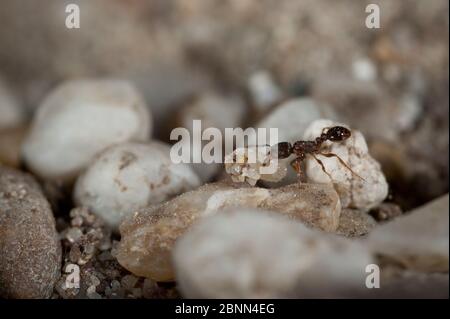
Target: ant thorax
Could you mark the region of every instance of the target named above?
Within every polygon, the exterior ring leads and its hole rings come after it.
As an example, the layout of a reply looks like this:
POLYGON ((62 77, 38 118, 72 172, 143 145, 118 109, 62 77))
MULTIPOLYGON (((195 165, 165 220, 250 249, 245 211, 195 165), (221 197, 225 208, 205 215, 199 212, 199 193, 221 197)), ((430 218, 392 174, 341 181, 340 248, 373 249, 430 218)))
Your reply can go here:
POLYGON ((320 147, 320 144, 319 144, 314 141, 298 141, 294 143, 293 148, 293 152, 297 155, 307 154, 310 153, 317 152, 320 147))

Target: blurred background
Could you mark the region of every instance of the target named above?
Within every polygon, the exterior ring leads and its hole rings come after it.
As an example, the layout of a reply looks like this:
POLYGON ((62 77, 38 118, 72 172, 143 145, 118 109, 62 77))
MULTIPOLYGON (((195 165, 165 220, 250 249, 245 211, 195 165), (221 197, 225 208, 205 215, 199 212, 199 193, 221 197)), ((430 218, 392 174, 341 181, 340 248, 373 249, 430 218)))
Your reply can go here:
POLYGON ((260 116, 249 93, 249 84, 256 74, 265 74, 278 86, 282 97, 308 96, 331 105, 346 123, 361 130, 367 137, 372 155, 380 161, 391 187, 391 199, 407 210, 448 192, 449 42, 448 0, 357 1, 351 0, 328 1, 306 0, 231 0, 227 1, 211 0, 70 0, 2 0, 0 11, 0 120, 0 162, 15 166, 20 165, 18 146, 34 110, 51 89, 65 80, 84 77, 115 77, 132 80, 144 95, 155 119, 155 137, 167 141, 174 113, 190 96, 211 90, 242 96, 245 101, 246 125, 251 125, 260 116), (381 29, 366 29, 366 5, 370 3, 379 4, 381 11, 381 29), (79 4, 81 12, 81 29, 67 29, 65 7, 70 3, 79 4), (17 120, 4 120, 15 116, 17 120))

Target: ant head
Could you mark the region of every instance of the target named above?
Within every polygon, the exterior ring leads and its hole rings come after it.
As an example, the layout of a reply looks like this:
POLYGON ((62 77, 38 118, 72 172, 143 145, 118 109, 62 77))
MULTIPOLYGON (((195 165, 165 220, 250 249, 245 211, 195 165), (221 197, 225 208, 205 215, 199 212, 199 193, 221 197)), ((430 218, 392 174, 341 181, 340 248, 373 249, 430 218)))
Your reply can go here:
POLYGON ((342 141, 347 139, 351 136, 351 132, 349 129, 342 126, 336 126, 331 128, 326 132, 327 138, 328 140, 333 141, 342 141))

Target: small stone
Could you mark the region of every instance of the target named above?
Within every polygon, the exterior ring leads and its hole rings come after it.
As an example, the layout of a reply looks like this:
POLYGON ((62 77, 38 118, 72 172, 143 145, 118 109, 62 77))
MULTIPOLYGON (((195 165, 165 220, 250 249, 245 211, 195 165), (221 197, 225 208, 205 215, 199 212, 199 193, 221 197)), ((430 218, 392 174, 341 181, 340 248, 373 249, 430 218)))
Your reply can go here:
POLYGON ((79 216, 76 217, 71 220, 71 225, 75 227, 81 227, 83 224, 83 218, 79 216))
POLYGON ((366 213, 362 211, 354 209, 347 209, 342 209, 339 220, 339 225, 336 231, 337 234, 342 235, 348 237, 358 237, 363 236, 369 233, 377 224, 373 217, 366 213))
POLYGON ((205 185, 193 191, 185 193, 167 202, 140 211, 127 218, 120 226, 121 240, 116 253, 116 257, 121 265, 136 275, 150 278, 159 281, 168 281, 173 280, 173 273, 171 259, 171 253, 176 240, 200 218, 213 214, 221 210, 241 207, 262 208, 274 211, 294 220, 300 221, 311 227, 331 232, 336 230, 338 226, 340 210, 341 209, 338 195, 330 184, 295 184, 277 189, 266 189, 254 187, 239 188, 236 184, 215 183, 205 185))
POLYGON ((419 118, 422 114, 424 110, 423 105, 420 99, 420 97, 415 94, 409 93, 402 97, 400 101, 397 113, 396 122, 395 123, 400 131, 407 131, 412 129, 417 122, 419 118))
POLYGON ((88 287, 86 292, 87 292, 88 295, 96 292, 96 286, 92 285, 88 287))
POLYGON ((182 294, 186 298, 293 298, 341 297, 350 295, 365 288, 365 268, 372 260, 370 255, 363 247, 357 243, 309 229, 300 223, 291 221, 277 214, 263 211, 240 209, 225 211, 202 220, 188 231, 177 243, 173 255, 177 281, 182 294))
POLYGON ((81 258, 82 254, 78 245, 73 245, 70 250, 69 254, 69 258, 72 263, 77 263, 81 258))
POLYGON ((78 228, 71 228, 67 231, 66 235, 66 239, 70 242, 73 243, 78 241, 81 237, 83 234, 83 232, 78 228))
POLYGON ((87 288, 86 294, 89 299, 102 299, 101 295, 96 292, 96 286, 92 285, 87 288))
POLYGON ((66 253, 65 259, 80 266, 83 271, 88 270, 87 279, 101 274, 94 274, 89 270, 98 259, 97 255, 99 254, 100 248, 104 243, 102 242, 110 242, 110 238, 111 234, 99 219, 85 208, 79 207, 71 209, 70 214, 71 220, 69 226, 61 231, 64 249, 66 253))
POLYGON ((377 69, 375 64, 368 58, 362 58, 354 61, 352 65, 352 71, 353 75, 356 80, 365 81, 372 81, 376 79, 377 75, 377 69))
POLYGON ((80 206, 86 207, 91 211, 102 218, 111 228, 116 229, 125 217, 144 207, 162 202, 176 195, 192 189, 200 184, 199 179, 189 166, 185 164, 174 164, 171 160, 169 146, 159 142, 152 142, 148 144, 134 143, 119 144, 109 148, 102 152, 79 178, 76 183, 74 193, 75 202, 80 206))
POLYGON ((252 102, 254 106, 259 112, 263 113, 268 110, 283 98, 283 94, 281 90, 274 81, 269 72, 262 70, 252 74, 249 78, 247 84, 249 92, 252 102))
POLYGON ((96 248, 94 243, 87 243, 87 244, 83 246, 83 250, 80 257, 77 262, 79 265, 83 265, 89 262, 94 255, 96 248))
POLYGON ((60 274, 61 260, 61 249, 55 226, 55 220, 49 204, 36 181, 29 175, 16 170, 0 166, 0 284, 0 297, 7 298, 49 298, 52 294, 54 286, 60 274))
MULTIPOLYGON (((324 142, 321 151, 326 154, 332 153, 340 157, 351 169, 353 173, 347 168, 335 157, 328 157, 318 154, 316 157, 323 162, 326 171, 325 173, 320 164, 312 157, 306 157, 306 174, 309 182, 316 183, 332 183, 340 196, 342 207, 347 208, 354 208, 367 211, 381 203, 388 196, 388 185, 378 162, 370 156, 364 137, 361 132, 355 130, 351 130, 351 136, 347 140, 340 142, 334 142, 328 141, 324 142)), ((305 140, 313 140, 320 135, 324 129, 339 125, 346 126, 329 120, 322 120, 312 122, 305 133, 305 140)))
POLYGON ((149 138, 151 127, 151 117, 143 99, 131 84, 125 81, 105 79, 101 80, 77 80, 66 82, 55 89, 47 96, 39 107, 34 117, 31 129, 23 145, 23 154, 25 162, 32 172, 44 179, 59 181, 68 184, 74 181, 80 172, 86 167, 96 154, 111 145, 131 140, 145 141, 149 138))
POLYGON ((370 233, 367 239, 368 247, 375 253, 386 260, 399 264, 408 269, 426 272, 448 272, 449 268, 449 196, 447 194, 423 206, 406 213, 402 216, 379 226, 370 233))
POLYGON ((111 288, 113 292, 116 291, 118 291, 121 287, 121 285, 119 281, 115 280, 114 279, 111 283, 111 288))
POLYGON ((93 275, 90 277, 92 286, 97 287, 99 285, 100 285, 101 282, 100 281, 96 276, 93 275))

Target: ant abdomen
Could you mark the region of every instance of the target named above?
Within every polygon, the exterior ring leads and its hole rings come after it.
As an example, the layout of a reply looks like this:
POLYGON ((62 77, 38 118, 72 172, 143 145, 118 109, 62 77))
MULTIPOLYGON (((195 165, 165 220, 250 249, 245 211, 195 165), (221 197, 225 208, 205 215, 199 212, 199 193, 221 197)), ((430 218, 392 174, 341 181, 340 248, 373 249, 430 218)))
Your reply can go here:
POLYGON ((293 149, 291 144, 288 142, 281 142, 275 145, 275 146, 277 150, 278 156, 279 159, 283 159, 289 157, 292 153, 293 149))

